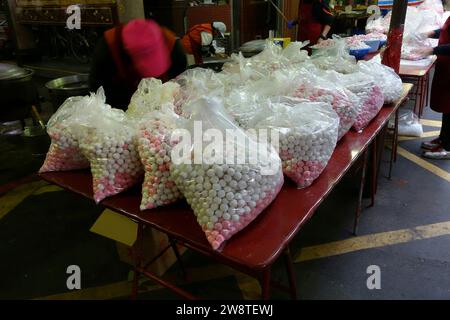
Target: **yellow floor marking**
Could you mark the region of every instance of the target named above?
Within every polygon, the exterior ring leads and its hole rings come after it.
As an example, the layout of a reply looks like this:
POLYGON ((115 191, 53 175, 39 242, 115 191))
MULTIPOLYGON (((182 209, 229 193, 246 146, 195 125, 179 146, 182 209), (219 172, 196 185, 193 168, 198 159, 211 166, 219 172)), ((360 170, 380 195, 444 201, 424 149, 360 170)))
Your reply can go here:
POLYGON ((429 132, 425 132, 420 136, 422 137, 415 137, 403 136, 399 136, 399 141, 407 141, 419 139, 425 138, 429 138, 439 136, 440 132, 441 131, 427 131, 429 132))
POLYGON ((313 246, 302 248, 300 255, 296 256, 295 263, 306 261, 354 252, 367 249, 376 248, 419 240, 432 238, 445 235, 450 235, 450 220, 449 222, 445 222, 421 226, 414 228, 379 233, 356 237, 344 240, 313 246))
POLYGON ((442 123, 442 121, 433 120, 421 119, 420 118, 420 122, 422 125, 436 127, 441 127, 442 123))
POLYGON ((259 282, 254 278, 244 274, 240 273, 235 275, 244 300, 257 300, 261 299, 261 288, 259 282))
POLYGON ((443 179, 449 182, 450 182, 450 173, 442 169, 437 166, 430 163, 422 158, 415 155, 400 147, 398 147, 398 154, 411 161, 423 168, 429 171, 443 179))
POLYGON ((22 185, 8 192, 0 198, 0 219, 4 217, 4 216, 37 190, 49 184, 43 181, 37 181, 22 185))
POLYGON ((33 195, 38 195, 46 193, 53 192, 63 191, 64 189, 55 185, 47 185, 49 186, 45 186, 41 188, 40 188, 33 193, 33 195))

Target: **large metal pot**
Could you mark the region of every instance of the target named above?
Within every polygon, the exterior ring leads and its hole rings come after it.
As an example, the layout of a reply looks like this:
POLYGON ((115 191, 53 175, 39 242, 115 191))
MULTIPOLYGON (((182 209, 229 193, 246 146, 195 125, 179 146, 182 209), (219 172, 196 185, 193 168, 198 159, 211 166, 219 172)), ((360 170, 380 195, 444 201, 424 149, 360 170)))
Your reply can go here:
POLYGON ((67 98, 74 96, 84 96, 89 94, 88 75, 86 74, 79 74, 81 75, 76 75, 59 78, 48 82, 45 85, 49 92, 54 111, 56 111, 67 98))
POLYGON ((10 121, 28 118, 30 114, 31 105, 39 103, 39 96, 36 88, 32 80, 34 72, 29 69, 24 69, 14 65, 8 64, 0 63, 0 121, 10 121))

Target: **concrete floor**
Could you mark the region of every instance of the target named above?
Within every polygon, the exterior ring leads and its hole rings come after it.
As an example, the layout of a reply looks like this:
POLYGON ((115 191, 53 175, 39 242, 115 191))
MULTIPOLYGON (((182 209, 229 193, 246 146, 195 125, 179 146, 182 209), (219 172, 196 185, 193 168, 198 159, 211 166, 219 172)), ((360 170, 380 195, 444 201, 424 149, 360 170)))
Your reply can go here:
MULTIPOLYGON (((450 182, 450 161, 421 161, 419 146, 424 139, 417 138, 399 143, 404 156, 400 155, 395 166, 392 180, 386 179, 387 162, 383 161, 375 207, 364 209, 357 238, 351 235, 357 191, 348 178, 340 184, 296 237, 292 244, 299 295, 301 299, 450 299, 450 182), (369 275, 365 272, 370 265, 378 265, 381 271, 381 290, 369 290, 365 284, 369 275)), ((131 284, 128 280, 132 276, 130 266, 120 261, 115 242, 88 231, 104 209, 81 197, 52 187, 41 181, 32 181, 0 195, 0 276, 0 298, 27 299, 45 298, 60 299, 117 299, 130 297, 131 284), (82 290, 69 291, 66 286, 66 268, 70 265, 79 265, 82 271, 82 290)), ((255 280, 189 251, 182 255, 190 275, 189 282, 182 282, 177 264, 168 270, 165 276, 176 281, 193 293, 209 299, 257 299, 261 289, 255 280)), ((12 142, 10 137, 0 136, 0 153, 1 187, 38 170, 42 158, 30 156, 19 140, 12 142)), ((148 280, 142 279, 140 299, 177 299, 175 295, 148 280)), ((276 264, 273 277, 286 281, 284 266, 276 264)), ((427 110, 424 119, 439 120, 439 115, 427 110)), ((273 290, 273 298, 288 299, 287 295, 273 290)), ((423 127, 427 132, 440 130, 436 127, 423 127)), ((388 159, 387 150, 384 159, 388 159)))

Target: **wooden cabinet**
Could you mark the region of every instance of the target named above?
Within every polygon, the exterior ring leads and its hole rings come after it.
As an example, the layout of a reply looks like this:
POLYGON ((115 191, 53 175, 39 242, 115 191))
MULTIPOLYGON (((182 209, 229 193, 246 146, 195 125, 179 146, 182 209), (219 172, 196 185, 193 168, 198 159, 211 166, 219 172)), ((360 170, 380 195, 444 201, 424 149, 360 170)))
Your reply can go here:
POLYGON ((114 17, 113 8, 109 7, 88 7, 83 9, 82 12, 82 22, 86 25, 106 25, 113 24, 114 20, 114 17))

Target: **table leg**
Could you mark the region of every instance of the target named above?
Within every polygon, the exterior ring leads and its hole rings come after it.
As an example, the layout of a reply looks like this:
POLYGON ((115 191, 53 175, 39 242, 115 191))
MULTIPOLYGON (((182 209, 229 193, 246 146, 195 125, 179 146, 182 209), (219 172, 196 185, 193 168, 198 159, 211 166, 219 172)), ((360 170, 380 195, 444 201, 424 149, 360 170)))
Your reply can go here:
POLYGON ((292 258, 291 252, 288 245, 284 253, 284 255, 285 263, 287 271, 289 283, 289 287, 292 300, 296 300, 297 298, 297 293, 296 280, 294 268, 292 258))
POLYGON ((262 292, 262 299, 264 300, 268 300, 270 297, 271 277, 271 270, 270 265, 268 268, 263 271, 262 276, 260 281, 262 292))
POLYGON ((362 210, 362 204, 363 192, 365 181, 366 173, 368 158, 368 152, 367 148, 364 152, 363 157, 363 161, 361 177, 359 193, 358 198, 358 202, 355 217, 354 223, 353 234, 356 235, 357 233, 357 229, 359 220, 362 210))
POLYGON ((135 263, 134 270, 134 274, 132 292, 131 298, 136 299, 137 297, 139 284, 140 270, 142 263, 143 238, 143 234, 144 226, 142 223, 138 223, 137 236, 137 238, 133 248, 134 262, 135 263))
POLYGON ((398 151, 397 153, 398 145, 398 139, 399 133, 398 135, 399 121, 399 109, 397 109, 395 115, 394 132, 394 151, 395 149, 394 156, 394 160, 395 164, 397 161, 397 157, 398 151))
POLYGON ((375 196, 377 185, 377 139, 376 137, 372 143, 372 155, 371 159, 372 163, 371 173, 372 177, 371 186, 371 205, 369 206, 373 207, 375 203, 375 196))
POLYGON ((414 112, 418 117, 420 113, 420 104, 421 99, 420 97, 422 88, 421 87, 421 78, 419 77, 417 81, 417 89, 415 105, 414 110, 414 112))
POLYGON ((390 161, 388 179, 392 179, 392 175, 393 163, 396 162, 397 157, 398 137, 398 122, 399 110, 397 109, 395 113, 394 130, 392 138, 391 150, 390 161))
POLYGON ((421 118, 421 114, 422 114, 424 108, 425 94, 425 76, 421 77, 420 78, 420 84, 421 82, 420 89, 420 100, 418 113, 418 117, 421 118))
POLYGON ((170 244, 175 255, 177 259, 177 261, 181 269, 183 276, 183 278, 186 282, 188 278, 187 276, 187 272, 185 268, 179 251, 176 242, 176 240, 171 237, 168 236, 170 244))
POLYGON ((428 72, 424 77, 424 102, 422 105, 422 106, 419 118, 422 118, 424 109, 427 106, 429 97, 429 81, 430 77, 428 72))

